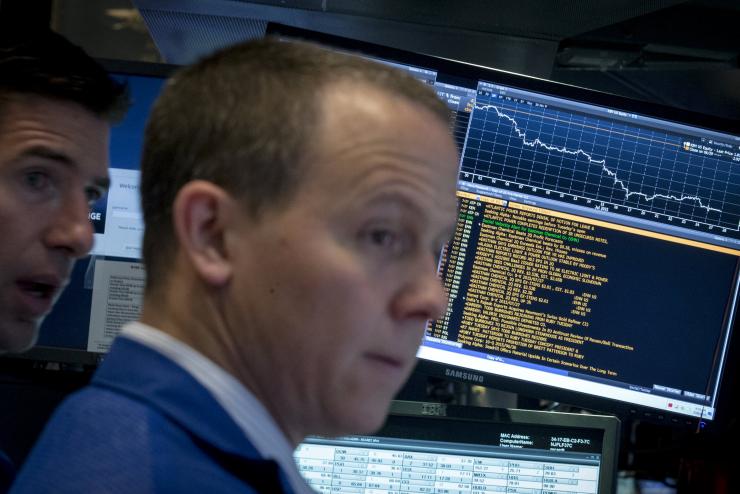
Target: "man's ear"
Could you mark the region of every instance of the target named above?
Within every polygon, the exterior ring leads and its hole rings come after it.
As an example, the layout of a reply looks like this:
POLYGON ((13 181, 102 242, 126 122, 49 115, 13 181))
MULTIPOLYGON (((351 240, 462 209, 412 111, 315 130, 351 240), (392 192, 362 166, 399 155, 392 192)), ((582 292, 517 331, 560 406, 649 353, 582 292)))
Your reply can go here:
POLYGON ((173 205, 173 223, 180 251, 191 263, 198 276, 208 284, 214 286, 223 286, 230 280, 233 268, 231 260, 225 247, 225 236, 233 206, 234 200, 225 190, 210 182, 199 180, 188 182, 179 190, 173 205))

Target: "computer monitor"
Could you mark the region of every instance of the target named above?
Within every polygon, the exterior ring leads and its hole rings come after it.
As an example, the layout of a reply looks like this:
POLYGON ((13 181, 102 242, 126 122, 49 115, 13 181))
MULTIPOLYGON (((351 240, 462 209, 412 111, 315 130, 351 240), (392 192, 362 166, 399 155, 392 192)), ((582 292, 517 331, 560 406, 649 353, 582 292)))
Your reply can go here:
POLYGON ((443 492, 452 494, 476 492, 567 493, 592 494, 614 492, 619 431, 619 421, 613 416, 570 414, 554 412, 467 407, 430 403, 396 401, 383 428, 374 435, 333 438, 309 437, 293 453, 300 472, 317 492, 352 492, 375 493, 402 492, 443 492))
POLYGON ((95 232, 95 240, 91 255, 77 261, 69 283, 52 311, 45 319, 41 327, 37 346, 19 357, 65 364, 80 364, 94 367, 106 352, 123 323, 139 317, 145 277, 141 256, 141 245, 143 226, 139 202, 140 157, 146 120, 150 109, 164 82, 175 68, 169 65, 113 61, 101 61, 114 78, 127 83, 133 103, 123 121, 112 126, 110 144, 110 169, 111 185, 108 195, 93 207, 90 216, 95 232))
POLYGON ((430 323, 418 354, 420 372, 621 414, 637 414, 670 423, 692 423, 714 419, 735 317, 740 281, 740 129, 739 123, 449 60, 438 59, 278 25, 269 25, 267 32, 287 39, 306 38, 397 65, 413 67, 453 110, 450 124, 462 152, 458 179, 459 217, 454 237, 442 254, 439 272, 450 298, 445 316, 430 323))

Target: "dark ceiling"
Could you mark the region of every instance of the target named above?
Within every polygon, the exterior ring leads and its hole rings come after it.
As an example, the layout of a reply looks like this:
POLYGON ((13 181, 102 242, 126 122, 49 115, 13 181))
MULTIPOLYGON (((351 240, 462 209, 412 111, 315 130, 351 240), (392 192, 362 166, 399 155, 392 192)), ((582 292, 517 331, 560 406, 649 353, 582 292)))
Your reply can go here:
POLYGON ((735 119, 740 119, 740 0, 547 0, 521 0, 510 2, 502 0, 415 1, 285 0, 242 1, 235 0, 134 0, 163 58, 172 63, 187 63, 211 50, 245 38, 262 36, 267 22, 272 21, 415 51, 453 58, 735 119))

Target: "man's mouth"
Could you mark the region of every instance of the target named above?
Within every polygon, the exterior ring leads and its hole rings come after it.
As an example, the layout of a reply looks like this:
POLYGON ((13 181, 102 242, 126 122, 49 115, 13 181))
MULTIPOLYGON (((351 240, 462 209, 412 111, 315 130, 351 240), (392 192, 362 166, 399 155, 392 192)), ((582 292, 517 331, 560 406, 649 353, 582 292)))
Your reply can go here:
POLYGON ((57 289, 57 286, 53 284, 41 282, 24 280, 17 283, 21 290, 35 298, 42 299, 51 299, 57 289))
POLYGON ((58 277, 52 276, 41 276, 37 277, 20 279, 16 282, 18 298, 18 308, 25 317, 34 318, 42 317, 50 311, 57 295, 64 284, 58 277))

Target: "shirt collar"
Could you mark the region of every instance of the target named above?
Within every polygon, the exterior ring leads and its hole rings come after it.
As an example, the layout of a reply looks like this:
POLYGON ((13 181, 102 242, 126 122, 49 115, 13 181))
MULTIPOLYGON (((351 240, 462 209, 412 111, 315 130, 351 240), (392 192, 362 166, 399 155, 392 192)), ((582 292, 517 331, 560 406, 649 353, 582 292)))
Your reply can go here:
POLYGON ((274 420, 259 400, 233 376, 196 350, 170 335, 140 322, 132 322, 123 326, 121 336, 137 342, 160 353, 180 366, 213 395, 215 399, 238 426, 263 457, 275 460, 286 473, 291 485, 297 493, 313 492, 298 471, 293 456, 293 448, 274 420))

